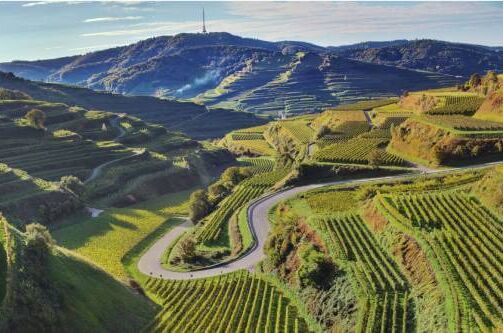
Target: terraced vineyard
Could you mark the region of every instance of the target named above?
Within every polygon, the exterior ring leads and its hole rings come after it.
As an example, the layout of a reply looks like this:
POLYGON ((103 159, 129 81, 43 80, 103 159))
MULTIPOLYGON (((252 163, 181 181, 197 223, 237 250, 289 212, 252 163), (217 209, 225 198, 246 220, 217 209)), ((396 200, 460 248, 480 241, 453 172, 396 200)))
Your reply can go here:
POLYGON ((452 115, 456 114, 467 115, 471 115, 476 112, 481 105, 485 98, 479 96, 470 94, 471 95, 455 95, 441 96, 442 100, 443 100, 440 106, 433 109, 427 112, 429 114, 435 114, 452 115))
POLYGON ((263 194, 267 189, 286 176, 288 170, 275 170, 270 172, 260 173, 244 181, 226 198, 220 204, 217 210, 210 215, 205 221, 202 227, 198 230, 197 235, 198 240, 205 242, 210 242, 215 241, 220 237, 223 230, 223 227, 232 215, 242 206, 263 194))
POLYGON ((503 320, 503 270, 501 264, 503 257, 503 227, 501 219, 495 215, 474 198, 462 193, 452 192, 435 192, 424 194, 383 195, 378 197, 379 206, 394 222, 421 238, 437 275, 441 276, 449 299, 450 330, 458 332, 482 331, 487 332, 501 327, 503 320))
POLYGON ((210 279, 190 281, 171 281, 149 278, 146 284, 147 290, 163 302, 163 309, 157 316, 148 329, 153 332, 297 332, 310 332, 306 322, 299 314, 298 310, 286 296, 272 284, 247 272, 239 272, 210 279))
POLYGON ((242 158, 239 160, 243 165, 243 166, 252 168, 252 172, 255 174, 262 173, 272 172, 274 167, 274 162, 272 159, 264 158, 242 158))
POLYGON ((355 331, 360 332, 408 332, 411 328, 410 323, 412 316, 412 312, 409 288, 406 281, 391 259, 378 244, 376 240, 359 215, 352 213, 340 213, 340 214, 317 218, 312 221, 313 225, 320 231, 329 248, 331 255, 344 266, 348 268, 358 285, 358 319, 355 331))
POLYGON ((485 120, 483 120, 465 116, 456 115, 454 116, 424 116, 420 118, 420 119, 432 124, 463 131, 503 131, 503 124, 496 122, 485 120))
POLYGON ((300 120, 292 120, 290 121, 280 121, 279 123, 290 135, 290 136, 300 144, 308 143, 312 140, 314 132, 312 128, 309 127, 307 122, 300 120))
POLYGON ((351 111, 356 110, 370 110, 375 108, 384 106, 392 104, 397 102, 398 98, 387 98, 385 99, 371 99, 357 102, 349 104, 344 104, 339 106, 334 109, 337 110, 347 110, 351 111))
POLYGON ((314 159, 321 161, 330 162, 364 164, 369 164, 369 154, 373 151, 378 150, 380 154, 378 163, 388 165, 405 165, 406 162, 401 158, 385 151, 384 148, 389 140, 385 138, 368 138, 356 137, 345 142, 332 144, 325 147, 318 151, 314 155, 314 159))
POLYGON ((239 132, 238 132, 235 132, 237 133, 231 135, 232 140, 261 140, 263 139, 263 135, 260 133, 239 132))
POLYGON ((218 209, 212 214, 209 217, 197 234, 197 238, 201 241, 216 241, 222 231, 222 225, 242 206, 248 202, 258 197, 266 190, 266 186, 243 186, 241 185, 221 203, 218 209))

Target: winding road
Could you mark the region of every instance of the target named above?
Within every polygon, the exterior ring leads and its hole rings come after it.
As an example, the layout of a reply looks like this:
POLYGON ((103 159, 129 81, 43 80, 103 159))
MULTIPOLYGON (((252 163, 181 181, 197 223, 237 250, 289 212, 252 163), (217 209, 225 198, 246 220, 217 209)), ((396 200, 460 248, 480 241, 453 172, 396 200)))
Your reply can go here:
MULTIPOLYGON (((292 197, 299 193, 318 188, 335 185, 346 185, 359 184, 373 182, 382 182, 417 177, 418 174, 406 174, 392 176, 367 178, 359 179, 352 179, 300 186, 269 194, 253 202, 248 209, 248 222, 255 240, 254 246, 245 254, 234 261, 206 269, 189 272, 176 272, 168 270, 161 266, 161 259, 164 252, 171 243, 177 240, 179 236, 193 227, 193 224, 188 220, 172 229, 167 233, 143 254, 138 263, 138 269, 144 274, 165 279, 182 280, 212 277, 242 269, 252 270, 265 256, 263 248, 270 229, 270 225, 268 219, 268 212, 275 205, 281 201, 292 197)), ((427 169, 422 169, 422 174, 438 174, 467 169, 478 169, 488 167, 499 164, 503 164, 503 161, 470 166, 446 169, 441 170, 427 169)))

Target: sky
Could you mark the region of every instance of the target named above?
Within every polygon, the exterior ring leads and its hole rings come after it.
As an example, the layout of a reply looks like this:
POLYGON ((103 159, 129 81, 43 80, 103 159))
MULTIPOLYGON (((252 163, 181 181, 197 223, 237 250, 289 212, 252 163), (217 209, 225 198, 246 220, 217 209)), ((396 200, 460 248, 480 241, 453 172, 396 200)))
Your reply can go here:
POLYGON ((109 2, 63 1, 34 1, 18 2, 0 1, 0 61, 45 59, 85 53, 98 50, 132 43, 150 37, 188 32, 201 32, 202 7, 206 8, 207 30, 214 32, 224 31, 241 36, 257 38, 270 41, 289 40, 305 41, 324 46, 349 44, 363 41, 426 38, 498 46, 503 46, 503 2, 230 2, 154 2, 132 1, 109 2))

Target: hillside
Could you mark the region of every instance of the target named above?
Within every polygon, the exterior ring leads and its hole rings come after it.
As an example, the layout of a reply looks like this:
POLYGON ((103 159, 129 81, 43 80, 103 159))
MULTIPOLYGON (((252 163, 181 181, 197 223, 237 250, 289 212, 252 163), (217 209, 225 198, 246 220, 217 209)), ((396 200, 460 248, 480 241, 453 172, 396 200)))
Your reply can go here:
MULTIPOLYGON (((65 217, 82 211, 84 204, 96 203, 103 207, 113 206, 122 207, 147 200, 156 196, 188 189, 205 183, 223 167, 234 162, 233 157, 225 150, 203 145, 183 134, 171 131, 160 125, 149 123, 125 113, 120 114, 102 111, 93 111, 80 107, 34 99, 29 95, 3 90, 6 96, 19 96, 17 100, 0 100, 0 190, 0 208, 13 224, 21 227, 34 219, 45 225, 60 223, 65 217), (31 112, 38 112, 42 118, 41 123, 33 123, 27 115, 31 112)), ((222 127, 219 131, 241 125, 232 123, 232 116, 227 127, 222 127)), ((201 137, 206 138, 201 128, 195 128, 195 132, 201 137)), ((242 119, 240 123, 257 123, 249 119, 242 119)), ((207 132, 215 136, 214 129, 207 132)))
POLYGON ((67 85, 45 83, 26 80, 7 73, 0 72, 0 88, 19 91, 23 92, 35 99, 40 100, 59 103, 65 103, 71 106, 78 106, 93 110, 105 110, 110 112, 123 113, 137 117, 149 122, 161 124, 167 127, 176 130, 184 131, 182 127, 189 123, 196 126, 209 122, 218 122, 218 118, 223 116, 229 120, 228 127, 218 130, 214 129, 207 133, 200 130, 196 131, 187 129, 185 133, 190 134, 196 134, 198 138, 212 138, 224 135, 226 130, 249 126, 265 121, 251 115, 247 117, 230 110, 221 110, 213 121, 213 114, 208 114, 206 107, 189 102, 182 102, 145 96, 130 96, 94 91, 90 89, 67 85), (204 115, 204 119, 200 123, 197 119, 204 115))
MULTIPOLYGON (((355 48, 325 48, 303 42, 285 41, 276 43, 244 38, 226 33, 184 34, 152 38, 130 45, 62 59, 32 62, 19 61, 0 64, 0 70, 11 72, 24 78, 77 85, 94 89, 130 95, 144 95, 191 99, 220 107, 230 107, 253 112, 274 114, 284 109, 291 113, 306 113, 321 110, 327 106, 368 98, 395 95, 404 90, 416 90, 428 87, 441 87, 459 83, 458 79, 443 75, 441 70, 432 69, 439 74, 429 74, 403 69, 390 68, 377 62, 373 67, 364 62, 347 59, 351 58, 372 62, 366 59, 344 54, 355 48), (300 105, 293 105, 297 99, 301 101, 300 105)), ((478 60, 459 64, 454 75, 463 75, 481 70, 476 64, 478 60)), ((372 46, 401 45, 400 41, 387 43, 373 43, 369 42, 353 46, 372 50, 372 46)), ((445 57, 434 61, 442 65, 453 60, 445 57)), ((444 43, 441 49, 449 45, 444 43)), ((392 66, 407 67, 397 64, 392 66)))
POLYGON ((452 75, 468 76, 473 73, 483 73, 488 70, 500 70, 503 66, 503 54, 495 49, 477 45, 453 43, 433 40, 416 40, 389 46, 379 47, 371 46, 366 48, 363 44, 361 48, 350 48, 338 50, 341 55, 349 58, 372 63, 435 72, 452 75))
MULTIPOLYGON (((132 332, 139 330, 149 322, 155 312, 155 306, 146 299, 115 280, 109 275, 89 262, 85 261, 66 250, 53 247, 47 250, 37 250, 47 252, 38 258, 34 257, 33 243, 28 240, 30 235, 22 234, 8 226, 7 222, 2 217, 0 236, 0 253, 8 252, 8 282, 5 286, 7 291, 5 302, 0 302, 0 332, 23 332, 39 330, 50 330, 84 332, 101 332, 117 330, 132 332)), ((1 266, 0 277, 4 277, 4 262, 1 266)), ((3 283, 0 293, 3 297, 3 283)), ((3 262, 4 257, 0 255, 3 262)))

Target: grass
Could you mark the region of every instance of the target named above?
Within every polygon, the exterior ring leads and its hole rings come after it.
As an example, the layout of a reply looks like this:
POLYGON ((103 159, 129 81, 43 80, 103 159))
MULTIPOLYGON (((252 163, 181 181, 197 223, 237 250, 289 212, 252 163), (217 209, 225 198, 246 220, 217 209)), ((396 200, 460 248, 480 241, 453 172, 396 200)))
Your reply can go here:
POLYGON ((64 294, 66 307, 61 310, 63 320, 58 330, 77 332, 96 332, 109 331, 138 332, 150 322, 157 311, 156 307, 145 298, 135 294, 108 274, 100 269, 66 251, 57 251, 50 259, 49 263, 50 267, 49 273, 52 281, 54 281, 58 289, 64 294))
MULTIPOLYGON (((105 210, 99 217, 92 219, 88 218, 74 224, 55 231, 53 235, 60 245, 64 246, 91 260, 119 279, 123 280, 127 278, 127 273, 121 261, 132 248, 164 224, 171 216, 186 212, 186 202, 191 191, 184 191, 164 196, 157 200, 129 208, 105 210)), ((169 219, 171 223, 169 227, 174 227, 178 222, 169 219)))
POLYGON ((247 251, 254 243, 254 239, 250 229, 248 225, 248 211, 249 205, 246 205, 240 209, 238 215, 238 223, 239 231, 241 235, 242 239, 243 250, 241 251, 247 251))

